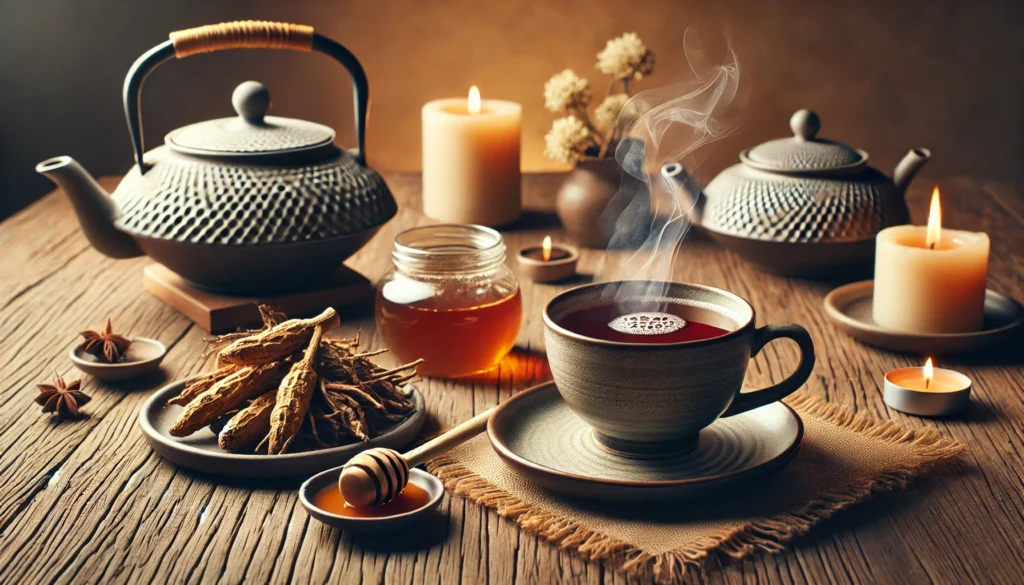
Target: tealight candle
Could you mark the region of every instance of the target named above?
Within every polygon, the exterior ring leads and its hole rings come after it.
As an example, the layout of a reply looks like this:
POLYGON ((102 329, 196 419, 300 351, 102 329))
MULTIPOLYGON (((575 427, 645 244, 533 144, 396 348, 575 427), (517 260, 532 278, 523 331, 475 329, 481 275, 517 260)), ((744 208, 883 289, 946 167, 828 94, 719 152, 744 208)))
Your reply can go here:
POLYGON ((576 268, 579 256, 577 250, 571 246, 553 245, 550 236, 545 236, 541 246, 526 247, 520 250, 517 259, 520 269, 520 274, 536 282, 550 282, 567 279, 576 274, 576 268))
POLYGON ((428 216, 448 223, 475 224, 493 227, 513 223, 521 214, 520 142, 522 110, 521 104, 499 100, 481 100, 478 88, 473 86, 468 98, 441 99, 429 102, 422 108, 423 184, 423 211, 428 216))
POLYGON ((969 403, 972 384, 968 377, 956 371, 934 367, 930 357, 923 367, 911 367, 898 369, 888 372, 885 377, 883 396, 885 403, 896 410, 920 416, 936 416, 954 414, 965 410, 969 403))
POLYGON ((933 334, 963 333, 981 330, 983 323, 987 268, 990 244, 987 234, 942 229, 938 188, 933 192, 928 226, 895 226, 881 231, 876 238, 875 274, 873 300, 873 319, 881 327, 896 331, 933 334))

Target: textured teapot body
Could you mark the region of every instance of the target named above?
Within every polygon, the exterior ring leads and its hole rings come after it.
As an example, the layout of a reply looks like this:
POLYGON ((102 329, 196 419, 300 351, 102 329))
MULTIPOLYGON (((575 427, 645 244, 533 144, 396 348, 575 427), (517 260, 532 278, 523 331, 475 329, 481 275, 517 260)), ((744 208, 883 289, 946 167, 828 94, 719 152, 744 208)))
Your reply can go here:
POLYGON ((701 223, 705 229, 728 235, 770 241, 805 243, 854 242, 872 238, 884 227, 906 223, 909 218, 903 194, 889 177, 868 166, 852 176, 799 176, 760 170, 741 163, 722 171, 703 191, 704 199, 701 223))
POLYGON ((162 146, 145 153, 147 172, 141 173, 138 166, 132 168, 114 192, 113 198, 120 212, 116 221, 117 228, 133 236, 192 244, 217 245, 246 245, 289 244, 341 237, 377 227, 395 215, 397 207, 383 179, 373 169, 361 168, 356 181, 353 169, 358 165, 349 153, 336 149, 334 153, 307 164, 249 164, 232 160, 207 159, 186 155, 162 146))

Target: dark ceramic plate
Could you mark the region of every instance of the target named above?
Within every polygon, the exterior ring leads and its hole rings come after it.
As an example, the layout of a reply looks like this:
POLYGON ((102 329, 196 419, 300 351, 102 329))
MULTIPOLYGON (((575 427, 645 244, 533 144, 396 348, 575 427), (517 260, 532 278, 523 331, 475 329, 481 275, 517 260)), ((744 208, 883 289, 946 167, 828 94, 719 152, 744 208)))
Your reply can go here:
POLYGON ((956 334, 916 334, 887 330, 877 325, 873 319, 873 280, 853 283, 837 288, 827 295, 824 301, 826 313, 835 326, 851 336, 871 345, 895 351, 926 354, 951 354, 968 352, 1005 343, 1019 333, 1021 324, 1024 320, 1024 308, 1019 303, 992 290, 986 291, 983 329, 977 332, 956 334))
POLYGON ((488 435, 495 450, 504 462, 530 480, 549 490, 585 498, 628 502, 681 499, 703 495, 738 482, 769 476, 782 468, 795 456, 803 434, 803 424, 796 412, 783 403, 777 402, 728 418, 720 419, 701 432, 699 446, 691 452, 660 459, 632 459, 613 454, 599 447, 589 426, 572 412, 553 383, 514 396, 495 411, 488 426, 488 435))
POLYGON ((286 477, 312 474, 344 464, 351 457, 365 449, 375 447, 403 448, 414 440, 422 428, 426 415, 422 394, 412 386, 412 401, 416 409, 409 417, 385 433, 366 443, 355 443, 345 446, 306 452, 273 456, 240 454, 226 452, 217 447, 217 436, 207 428, 183 439, 172 437, 167 432, 183 408, 166 402, 184 388, 184 382, 176 382, 157 391, 144 404, 139 415, 139 424, 150 446, 161 456, 178 465, 199 471, 223 476, 261 478, 286 477))

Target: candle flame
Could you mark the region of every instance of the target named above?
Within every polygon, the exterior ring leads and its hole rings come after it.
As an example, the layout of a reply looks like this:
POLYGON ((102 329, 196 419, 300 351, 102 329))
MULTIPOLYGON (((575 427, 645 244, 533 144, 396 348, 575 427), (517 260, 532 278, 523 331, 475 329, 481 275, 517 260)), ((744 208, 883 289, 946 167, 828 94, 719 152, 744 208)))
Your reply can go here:
POLYGON ((551 258, 552 246, 552 240, 550 236, 546 236, 543 240, 542 247, 542 258, 544 262, 548 262, 551 258))
POLYGON ((939 197, 939 190, 936 186, 932 195, 926 235, 926 243, 929 248, 933 249, 940 243, 941 237, 941 209, 939 197))
POLYGON ((472 86, 469 91, 468 100, 468 110, 470 114, 479 114, 481 110, 481 99, 480 92, 477 86, 472 86))
POLYGON ((930 386, 930 382, 934 379, 934 372, 932 359, 928 358, 923 368, 924 372, 925 384, 926 389, 930 386))

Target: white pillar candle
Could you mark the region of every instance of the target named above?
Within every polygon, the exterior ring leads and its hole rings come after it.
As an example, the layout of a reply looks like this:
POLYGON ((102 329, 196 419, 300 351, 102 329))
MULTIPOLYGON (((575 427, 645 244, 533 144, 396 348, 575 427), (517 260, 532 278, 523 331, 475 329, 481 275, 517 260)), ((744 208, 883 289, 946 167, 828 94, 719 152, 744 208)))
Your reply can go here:
POLYGON ((440 99, 425 104, 422 110, 423 171, 423 207, 425 215, 445 222, 491 226, 505 225, 516 220, 521 212, 520 144, 522 107, 517 103, 499 100, 482 100, 471 91, 470 99, 440 99))
POLYGON ((931 334, 962 333, 981 330, 983 324, 984 304, 990 243, 987 234, 955 230, 941 229, 937 188, 933 195, 929 226, 896 226, 881 231, 876 238, 875 274, 873 304, 873 319, 880 327, 896 331, 931 334))

